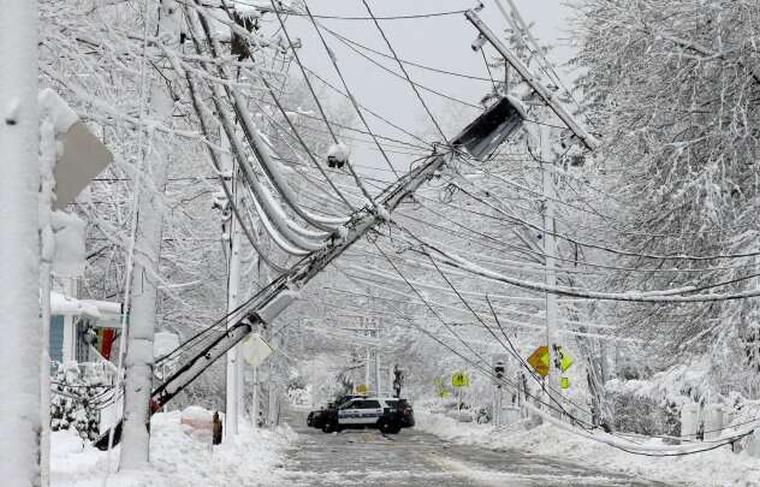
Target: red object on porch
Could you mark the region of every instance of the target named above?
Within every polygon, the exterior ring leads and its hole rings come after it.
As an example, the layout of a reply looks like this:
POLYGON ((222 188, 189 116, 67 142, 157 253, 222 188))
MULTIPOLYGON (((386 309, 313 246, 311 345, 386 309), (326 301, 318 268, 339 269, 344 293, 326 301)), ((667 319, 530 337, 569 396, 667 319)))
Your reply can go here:
POLYGON ((105 328, 102 330, 101 343, 101 348, 100 353, 106 360, 110 360, 111 351, 114 339, 114 329, 105 328))

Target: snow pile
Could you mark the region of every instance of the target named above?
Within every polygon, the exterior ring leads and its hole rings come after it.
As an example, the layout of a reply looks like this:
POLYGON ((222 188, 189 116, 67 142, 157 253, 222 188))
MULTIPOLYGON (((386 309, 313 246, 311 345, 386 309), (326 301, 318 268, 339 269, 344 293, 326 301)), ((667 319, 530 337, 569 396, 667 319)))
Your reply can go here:
POLYGON ((45 88, 38 93, 38 102, 40 107, 40 111, 53 123, 56 134, 64 134, 76 123, 80 120, 75 111, 53 90, 49 88, 45 88))
MULTIPOLYGON (((182 412, 158 413, 152 418, 151 465, 147 470, 112 473, 106 485, 110 487, 162 487, 171 486, 194 487, 228 487, 234 485, 257 486, 279 485, 277 470, 281 464, 284 450, 294 439, 295 434, 288 428, 282 426, 276 430, 254 429, 242 422, 239 436, 215 447, 208 441, 200 441, 191 433, 191 429, 181 424, 182 412)), ((52 433, 51 463, 52 487, 102 487, 106 469, 107 453, 98 451, 77 437, 74 433, 64 431, 52 433)), ((119 455, 118 446, 111 454, 111 472, 115 470, 119 455)))
MULTIPOLYGON (((744 453, 736 454, 731 451, 730 446, 725 446, 709 452, 679 457, 646 457, 633 455, 591 440, 573 435, 547 423, 528 429, 519 424, 496 432, 492 426, 473 423, 460 423, 449 417, 423 410, 418 407, 416 412, 417 427, 442 438, 463 444, 483 446, 495 449, 516 449, 527 453, 565 460, 604 470, 614 470, 637 477, 668 482, 674 481, 695 486, 747 486, 760 485, 760 462, 744 453)), ((661 440, 649 440, 652 446, 662 446, 661 440)))

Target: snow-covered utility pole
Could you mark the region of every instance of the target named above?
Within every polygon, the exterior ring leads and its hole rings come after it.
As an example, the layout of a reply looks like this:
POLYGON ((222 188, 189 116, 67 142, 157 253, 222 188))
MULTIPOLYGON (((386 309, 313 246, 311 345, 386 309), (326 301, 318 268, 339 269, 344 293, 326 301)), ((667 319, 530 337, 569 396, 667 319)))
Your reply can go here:
POLYGON ((40 485, 40 355, 42 346, 39 327, 33 324, 40 322, 39 288, 40 266, 38 199, 40 172, 38 161, 39 131, 37 100, 37 24, 37 0, 4 0, 0 17, 0 135, 0 155, 3 172, 0 182, 0 270, 3 280, 0 284, 0 389, 5 397, 0 402, 0 478, 5 486, 31 487, 40 485))
MULTIPOLYGON (((141 192, 137 213, 137 229, 135 247, 137 255, 131 286, 132 305, 129 311, 129 324, 127 330, 127 347, 125 363, 125 403, 120 469, 141 469, 149 462, 149 438, 150 404, 154 362, 153 345, 156 323, 157 294, 163 218, 162 194, 166 183, 166 175, 169 155, 158 150, 147 149, 143 155, 146 163, 143 169, 146 173, 144 188, 137 189, 141 192)), ((147 6, 149 35, 159 31, 159 41, 168 44, 179 42, 178 8, 173 0, 164 0, 147 6)), ((167 120, 171 115, 174 104, 165 84, 156 75, 150 86, 150 111, 160 120, 167 120)))
MULTIPOLYGON (((555 287, 557 282, 556 271, 557 243, 555 232, 555 209, 556 191, 554 179, 554 166, 551 139, 551 128, 542 124, 539 131, 540 137, 540 149, 539 153, 542 176, 543 208, 543 239, 545 266, 545 281, 547 286, 555 287)), ((546 378, 546 393, 551 396, 552 391, 559 391, 559 375, 555 368, 556 358, 556 330, 558 315, 557 294, 546 292, 545 297, 545 306, 546 342, 549 353, 549 372, 546 378)))
MULTIPOLYGON (((239 433, 239 411, 241 404, 241 367, 242 361, 239 346, 227 352, 226 388, 225 438, 231 438, 239 433)), ((228 313, 232 313, 239 305, 241 262, 241 235, 240 226, 230 214, 226 226, 230 245, 229 267, 228 276, 228 313)), ((230 205, 234 204, 239 206, 239 181, 232 161, 228 160, 223 167, 231 174, 234 201, 229 202, 230 205)), ((222 129, 221 137, 224 146, 229 146, 226 136, 222 129)), ((235 320, 228 320, 228 328, 235 325, 235 320)))
POLYGON ((482 37, 490 43, 497 51, 505 59, 556 115, 585 145, 590 150, 594 150, 599 144, 598 140, 582 126, 580 122, 567 110, 550 89, 543 84, 540 80, 520 58, 507 48, 494 32, 483 22, 474 10, 468 10, 465 14, 466 18, 476 27, 482 37))
POLYGON ((375 340, 375 345, 373 345, 374 357, 374 378, 375 382, 376 392, 378 396, 382 394, 381 373, 380 375, 381 365, 381 360, 380 353, 379 349, 377 345, 379 337, 379 327, 376 322, 373 331, 373 336, 375 340))

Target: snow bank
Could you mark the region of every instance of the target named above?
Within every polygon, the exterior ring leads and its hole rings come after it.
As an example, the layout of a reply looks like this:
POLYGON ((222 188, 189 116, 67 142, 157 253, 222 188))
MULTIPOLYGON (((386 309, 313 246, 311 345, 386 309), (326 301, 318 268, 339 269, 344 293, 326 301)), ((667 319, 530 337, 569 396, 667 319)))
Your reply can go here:
MULTIPOLYGON (((615 470, 635 477, 668 482, 674 481, 695 486, 760 486, 760 461, 743 453, 735 454, 726 446, 709 452, 679 457, 655 458, 632 455, 594 441, 572 435, 547 423, 528 430, 519 425, 495 432, 493 426, 471 423, 460 423, 444 415, 432 413, 418 407, 416 411, 417 427, 436 436, 463 444, 476 445, 497 449, 517 449, 527 453, 565 460, 604 470, 615 470)), ((653 440, 652 446, 660 444, 659 440, 653 440)))
MULTIPOLYGON (((182 412, 158 413, 152 418, 151 467, 145 471, 128 471, 110 475, 107 485, 111 487, 227 487, 235 485, 256 486, 269 486, 279 484, 277 470, 282 461, 284 449, 294 440, 295 434, 288 427, 281 427, 274 431, 266 429, 254 429, 242 423, 240 436, 213 448, 210 443, 197 440, 187 427, 181 424, 182 412)), ((107 453, 99 451, 84 443, 73 433, 63 431, 52 434, 51 463, 52 487, 102 487, 106 469, 107 453)), ((119 455, 118 446, 111 454, 111 472, 115 470, 119 455)))

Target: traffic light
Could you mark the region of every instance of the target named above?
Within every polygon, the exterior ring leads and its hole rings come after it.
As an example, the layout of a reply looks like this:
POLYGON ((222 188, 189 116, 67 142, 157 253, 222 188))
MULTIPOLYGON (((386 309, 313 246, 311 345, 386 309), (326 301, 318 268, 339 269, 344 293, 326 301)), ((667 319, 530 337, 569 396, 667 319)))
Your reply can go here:
POLYGON ((506 370, 507 356, 503 354, 496 354, 492 356, 492 368, 496 384, 499 388, 506 374, 506 370))
POLYGON ((503 363, 500 362, 494 365, 494 371, 496 378, 500 380, 504 378, 505 371, 505 367, 503 363))

